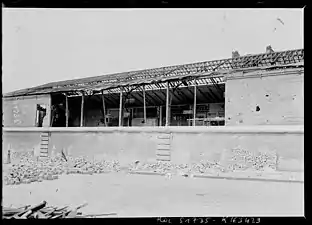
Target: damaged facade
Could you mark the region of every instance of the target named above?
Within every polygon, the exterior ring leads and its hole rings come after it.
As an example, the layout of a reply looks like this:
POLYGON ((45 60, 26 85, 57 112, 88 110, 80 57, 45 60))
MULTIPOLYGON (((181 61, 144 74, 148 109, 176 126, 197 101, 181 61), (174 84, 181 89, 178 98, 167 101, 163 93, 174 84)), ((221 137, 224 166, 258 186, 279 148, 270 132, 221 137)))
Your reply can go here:
POLYGON ((142 126, 214 126, 237 125, 292 124, 303 124, 303 89, 304 49, 276 52, 270 48, 265 54, 241 56, 237 52, 229 59, 158 68, 114 74, 88 78, 50 83, 36 87, 8 93, 3 96, 4 116, 4 127, 93 127, 104 126, 108 127, 117 126, 131 127, 142 126))

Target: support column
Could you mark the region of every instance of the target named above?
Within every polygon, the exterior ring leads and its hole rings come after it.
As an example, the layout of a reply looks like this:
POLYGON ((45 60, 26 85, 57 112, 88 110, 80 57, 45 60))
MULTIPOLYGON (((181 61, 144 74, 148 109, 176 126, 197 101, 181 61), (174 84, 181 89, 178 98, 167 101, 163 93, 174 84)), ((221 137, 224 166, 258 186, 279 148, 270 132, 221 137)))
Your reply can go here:
POLYGON ((119 112, 119 127, 123 126, 122 125, 122 121, 123 119, 122 110, 123 112, 122 107, 123 100, 122 97, 123 99, 122 89, 120 91, 120 97, 119 112))
POLYGON ((102 93, 101 98, 102 96, 102 102, 103 110, 104 122, 104 126, 107 127, 106 116, 106 109, 105 102, 105 98, 103 90, 100 92, 102 93))
POLYGON ((159 122, 159 126, 162 126, 162 117, 163 119, 162 112, 162 106, 159 106, 159 111, 160 111, 159 115, 160 119, 159 122))
POLYGON ((197 96, 196 94, 197 90, 197 86, 196 88, 197 84, 195 79, 194 82, 195 83, 194 86, 194 99, 193 114, 193 126, 197 125, 196 124, 195 120, 196 118, 196 102, 197 98, 196 100, 197 96))
POLYGON ((68 113, 68 96, 65 92, 65 97, 66 103, 65 101, 66 106, 65 104, 66 110, 65 114, 66 118, 66 127, 68 127, 68 120, 69 120, 68 116, 69 118, 68 113))
POLYGON ((169 118, 170 120, 169 111, 169 82, 167 82, 166 93, 166 121, 165 126, 168 126, 169 124, 169 118))
POLYGON ((80 127, 83 127, 84 123, 84 94, 82 91, 82 95, 81 108, 81 114, 80 123, 80 127))
POLYGON ((145 84, 143 87, 143 103, 144 117, 144 125, 146 125, 146 104, 145 89, 145 84))

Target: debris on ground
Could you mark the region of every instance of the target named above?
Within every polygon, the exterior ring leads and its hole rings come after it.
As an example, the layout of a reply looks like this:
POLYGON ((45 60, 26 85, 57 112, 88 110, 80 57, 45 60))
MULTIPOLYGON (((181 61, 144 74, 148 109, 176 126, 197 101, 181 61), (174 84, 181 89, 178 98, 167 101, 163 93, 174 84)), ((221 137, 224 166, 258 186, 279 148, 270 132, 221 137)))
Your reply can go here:
POLYGON ((47 206, 47 202, 43 200, 43 202, 37 205, 33 206, 28 205, 23 207, 18 208, 6 207, 2 207, 2 218, 5 219, 49 219, 72 218, 91 218, 107 216, 112 215, 117 215, 117 213, 92 214, 90 215, 83 215, 82 212, 79 212, 80 209, 88 205, 87 203, 81 205, 77 207, 71 208, 67 206, 63 207, 59 207, 47 206))
POLYGON ((44 159, 39 160, 33 157, 31 154, 27 153, 28 154, 20 155, 20 161, 16 163, 12 164, 4 176, 4 182, 6 185, 21 184, 26 184, 34 182, 41 182, 44 180, 53 180, 58 179, 59 175, 66 174, 86 174, 91 175, 96 173, 119 172, 119 162, 115 160, 111 161, 101 160, 102 161, 90 160, 85 157, 79 157, 75 158, 71 157, 64 158, 61 154, 51 157, 47 157, 44 159))
MULTIPOLYGON (((104 159, 98 160, 88 158, 83 156, 77 157, 65 156, 64 153, 61 153, 41 159, 36 158, 31 152, 27 152, 23 153, 19 153, 20 162, 11 164, 11 166, 4 176, 4 184, 8 185, 21 184, 28 184, 34 182, 41 182, 44 180, 53 180, 58 179, 59 175, 66 174, 82 174, 89 175, 102 173, 119 172, 123 170, 118 160, 113 160, 109 161, 104 159)), ((129 172, 138 171, 143 171, 167 174, 170 173, 167 177, 170 179, 172 175, 176 175, 190 178, 193 173, 203 173, 215 174, 238 171, 243 171, 247 169, 251 169, 255 171, 269 171, 271 172, 276 170, 277 158, 276 153, 272 152, 260 152, 257 154, 253 154, 250 152, 240 148, 236 148, 229 151, 229 156, 232 156, 226 164, 228 166, 224 166, 218 161, 214 161, 202 160, 198 163, 186 164, 176 164, 169 162, 158 161, 154 163, 145 163, 138 160, 135 161, 127 167, 129 172)))

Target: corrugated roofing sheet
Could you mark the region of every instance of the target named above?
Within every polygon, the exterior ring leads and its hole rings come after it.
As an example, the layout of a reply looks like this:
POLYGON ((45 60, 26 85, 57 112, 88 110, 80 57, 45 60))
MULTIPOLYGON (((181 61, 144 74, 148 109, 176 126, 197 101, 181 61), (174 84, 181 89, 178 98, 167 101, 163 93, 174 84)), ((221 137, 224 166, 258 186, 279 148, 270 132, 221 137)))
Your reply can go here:
POLYGON ((11 97, 24 95, 43 94, 59 92, 82 91, 91 90, 96 91, 132 85, 149 84, 163 82, 171 80, 177 80, 195 77, 208 76, 216 76, 238 70, 249 68, 261 68, 279 66, 304 62, 304 49, 296 49, 298 50, 293 50, 263 54, 242 56, 237 58, 233 58, 203 62, 150 69, 105 75, 87 78, 48 83, 48 84, 26 89, 16 91, 5 94, 4 97, 11 97))

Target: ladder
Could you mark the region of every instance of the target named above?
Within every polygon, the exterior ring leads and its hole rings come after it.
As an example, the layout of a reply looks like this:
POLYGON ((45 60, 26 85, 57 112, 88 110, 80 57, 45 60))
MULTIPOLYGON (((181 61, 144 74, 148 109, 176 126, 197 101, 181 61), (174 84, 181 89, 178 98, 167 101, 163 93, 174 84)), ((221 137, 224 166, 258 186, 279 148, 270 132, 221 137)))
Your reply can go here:
POLYGON ((163 133, 157 137, 157 143, 156 160, 159 161, 165 161, 169 162, 171 159, 171 134, 169 133, 163 133))
POLYGON ((48 156, 49 140, 49 132, 42 132, 40 135, 41 139, 40 146, 40 156, 41 160, 43 158, 47 158, 48 156))

